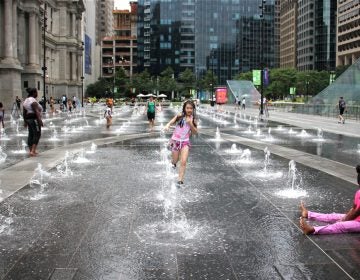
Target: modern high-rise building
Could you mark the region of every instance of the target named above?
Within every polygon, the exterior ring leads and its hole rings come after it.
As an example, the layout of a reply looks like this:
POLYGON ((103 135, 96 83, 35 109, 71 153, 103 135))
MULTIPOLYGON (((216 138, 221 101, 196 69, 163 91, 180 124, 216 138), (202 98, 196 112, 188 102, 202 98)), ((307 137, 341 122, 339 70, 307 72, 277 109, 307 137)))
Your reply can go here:
POLYGON ((102 57, 101 61, 102 67, 102 77, 113 77, 117 69, 123 68, 128 76, 132 76, 137 69, 137 2, 130 2, 130 10, 113 10, 113 16, 114 22, 113 26, 114 30, 114 35, 109 37, 104 37, 102 41, 102 57))
POLYGON ((336 22, 337 0, 298 0, 297 27, 297 68, 302 71, 311 70, 331 70, 335 68, 336 52, 336 22))
POLYGON ((2 101, 8 109, 17 96, 26 97, 25 89, 29 87, 37 88, 40 92, 39 96, 43 95, 44 86, 42 69, 45 65, 45 92, 47 99, 51 96, 56 98, 64 95, 81 97, 82 59, 82 15, 85 9, 83 0, 68 2, 58 0, 48 1, 24 1, 6 0, 0 2, 0 24, 0 92, 2 101), (44 38, 44 12, 47 18, 44 38))
POLYGON ((337 9, 337 61, 336 65, 340 66, 353 64, 360 56, 360 1, 339 1, 337 9))
POLYGON ((297 68, 297 7, 298 0, 282 0, 280 10, 280 68, 297 68))
POLYGON ((212 70, 219 82, 224 84, 226 80, 231 79, 240 72, 248 71, 262 66, 272 68, 278 66, 278 50, 275 45, 279 40, 275 22, 278 2, 273 0, 266 1, 263 22, 259 15, 262 11, 258 8, 262 1, 252 0, 230 0, 226 1, 210 0, 169 0, 165 1, 153 0, 138 0, 138 55, 140 71, 147 69, 154 75, 158 75, 169 66, 173 68, 176 75, 187 68, 192 69, 199 78, 208 70, 212 70), (263 25, 263 37, 261 30, 263 25))
POLYGON ((96 1, 97 6, 96 13, 96 19, 92 19, 96 21, 97 36, 96 40, 97 44, 101 45, 101 41, 104 37, 113 35, 113 18, 114 0, 94 0, 92 1, 96 1))

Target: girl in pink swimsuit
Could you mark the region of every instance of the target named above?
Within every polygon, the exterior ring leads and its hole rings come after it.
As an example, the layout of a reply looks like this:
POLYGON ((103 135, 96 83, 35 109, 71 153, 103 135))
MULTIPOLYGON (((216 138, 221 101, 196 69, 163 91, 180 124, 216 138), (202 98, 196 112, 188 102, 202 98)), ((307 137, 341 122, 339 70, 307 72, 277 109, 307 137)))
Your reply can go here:
POLYGON ((172 124, 177 123, 169 144, 172 151, 172 163, 175 169, 179 160, 180 160, 180 164, 178 181, 177 185, 179 186, 183 185, 183 180, 185 172, 187 160, 188 159, 190 144, 190 138, 191 134, 197 133, 196 112, 196 108, 194 102, 188 99, 183 105, 182 113, 177 115, 165 126, 164 130, 168 130, 172 124))
MULTIPOLYGON (((313 212, 306 209, 302 202, 300 206, 301 211, 300 226, 304 233, 305 234, 328 234, 351 233, 360 233, 360 189, 355 194, 353 206, 346 214, 341 214, 335 213, 329 214, 325 214, 313 212), (305 220, 306 218, 310 220, 318 221, 328 223, 328 225, 322 226, 312 226, 308 224, 305 220)), ((357 179, 360 188, 360 165, 356 165, 356 170, 358 174, 357 179)))

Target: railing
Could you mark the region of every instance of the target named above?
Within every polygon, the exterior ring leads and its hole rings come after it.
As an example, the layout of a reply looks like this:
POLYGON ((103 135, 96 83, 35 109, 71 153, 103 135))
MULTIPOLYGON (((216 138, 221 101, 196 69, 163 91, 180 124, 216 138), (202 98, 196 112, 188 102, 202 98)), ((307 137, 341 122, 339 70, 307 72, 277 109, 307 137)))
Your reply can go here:
MULTIPOLYGON (((333 104, 328 105, 326 104, 311 104, 293 103, 289 103, 286 102, 282 103, 272 103, 269 109, 281 112, 295 113, 312 115, 316 115, 325 117, 336 118, 339 114, 339 110, 337 106, 333 104)), ((360 121, 360 105, 347 105, 345 113, 345 118, 360 121)))

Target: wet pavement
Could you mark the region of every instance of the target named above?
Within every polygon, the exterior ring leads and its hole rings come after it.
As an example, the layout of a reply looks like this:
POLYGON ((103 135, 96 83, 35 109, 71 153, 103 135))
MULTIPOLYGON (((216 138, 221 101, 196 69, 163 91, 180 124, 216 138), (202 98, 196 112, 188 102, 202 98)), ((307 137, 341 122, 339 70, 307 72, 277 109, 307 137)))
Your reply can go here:
MULTIPOLYGON (((299 187, 307 192, 307 196, 295 199, 282 197, 277 193, 289 188, 291 181, 288 172, 289 160, 272 154, 264 177, 264 151, 238 145, 238 149, 251 149, 250 161, 240 161, 238 155, 229 153, 233 143, 229 141, 214 141, 213 137, 202 135, 194 137, 185 179, 185 186, 180 189, 173 186, 176 177, 161 158, 165 151, 162 147, 169 135, 163 138, 156 133, 151 137, 114 142, 98 147, 95 153, 86 154, 89 163, 76 164, 74 160, 78 155, 71 155, 68 161, 73 176, 62 176, 56 168, 49 170, 51 177, 44 179, 45 189, 42 198, 38 198, 39 188, 36 184, 29 185, 0 203, 0 213, 7 218, 12 211, 12 223, 0 233, 0 279, 7 279, 181 279, 360 279, 360 273, 360 234, 305 237, 298 227, 298 206, 301 199, 313 210, 327 212, 346 212, 351 206, 356 186, 312 168, 297 163, 299 187)), ((130 133, 146 131, 146 124, 141 118, 134 122, 130 133)), ((104 131, 100 133, 94 131, 94 138, 115 134, 104 131)), ((214 129, 214 125, 205 121, 201 125, 206 129, 214 129)), ((174 113, 166 111, 164 118, 168 118, 174 113)), ((84 139, 79 137, 74 142, 84 139)))

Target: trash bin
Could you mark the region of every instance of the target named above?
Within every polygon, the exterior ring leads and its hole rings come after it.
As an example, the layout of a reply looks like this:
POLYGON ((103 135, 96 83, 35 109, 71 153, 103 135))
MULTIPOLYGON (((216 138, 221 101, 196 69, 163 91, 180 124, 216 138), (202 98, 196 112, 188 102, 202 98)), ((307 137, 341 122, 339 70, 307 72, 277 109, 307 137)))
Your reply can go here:
POLYGON ((210 103, 211 107, 214 107, 215 103, 215 101, 211 101, 210 103))

